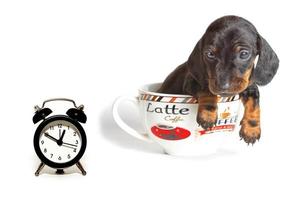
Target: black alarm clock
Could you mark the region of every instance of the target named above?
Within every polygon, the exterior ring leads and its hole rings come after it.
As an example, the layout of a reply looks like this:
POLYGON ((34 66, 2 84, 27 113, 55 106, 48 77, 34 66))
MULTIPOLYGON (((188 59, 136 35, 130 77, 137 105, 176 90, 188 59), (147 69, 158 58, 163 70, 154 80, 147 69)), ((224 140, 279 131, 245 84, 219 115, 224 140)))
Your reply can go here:
POLYGON ((76 164, 76 165, 84 176, 86 172, 82 166, 80 160, 85 151, 87 143, 86 135, 84 130, 80 123, 86 123, 87 118, 83 110, 84 106, 82 105, 77 107, 74 101, 70 99, 60 98, 55 98, 44 101, 41 108, 39 106, 35 106, 35 113, 33 117, 33 123, 35 124, 41 121, 34 134, 34 148, 37 155, 40 159, 41 163, 35 173, 37 177, 45 165, 55 169, 57 174, 64 174, 64 169, 76 164), (69 101, 75 106, 67 110, 66 115, 50 115, 53 111, 49 108, 45 107, 45 104, 52 101, 69 101))

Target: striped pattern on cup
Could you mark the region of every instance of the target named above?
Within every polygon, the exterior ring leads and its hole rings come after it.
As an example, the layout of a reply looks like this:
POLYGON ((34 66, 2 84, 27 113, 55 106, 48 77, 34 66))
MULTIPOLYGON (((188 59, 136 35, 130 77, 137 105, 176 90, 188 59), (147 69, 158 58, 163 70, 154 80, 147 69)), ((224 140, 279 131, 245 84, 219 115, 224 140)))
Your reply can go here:
MULTIPOLYGON (((140 94, 139 99, 142 100, 159 102, 170 103, 181 103, 192 104, 196 104, 198 103, 196 98, 192 97, 175 97, 165 96, 161 96, 146 94, 140 94)), ((218 97, 218 103, 223 103, 228 102, 235 101, 239 99, 239 95, 234 95, 236 96, 226 97, 218 97)))

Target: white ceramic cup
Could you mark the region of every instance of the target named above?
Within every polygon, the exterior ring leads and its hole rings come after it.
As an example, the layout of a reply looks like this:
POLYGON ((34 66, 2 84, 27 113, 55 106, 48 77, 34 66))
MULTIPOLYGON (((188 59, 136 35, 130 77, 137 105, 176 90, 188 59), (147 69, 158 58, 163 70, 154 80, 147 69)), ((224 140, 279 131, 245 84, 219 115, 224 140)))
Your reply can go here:
POLYGON ((139 89, 139 97, 130 97, 122 96, 117 99, 113 106, 113 117, 117 124, 127 133, 141 140, 149 142, 156 142, 162 147, 167 154, 174 155, 187 156, 206 155, 216 152, 225 136, 232 133, 237 125, 239 111, 241 103, 238 96, 226 97, 218 97, 218 120, 215 127, 209 130, 204 130, 196 121, 198 104, 196 99, 188 95, 165 94, 155 92, 160 87, 161 83, 155 83, 146 85, 139 89), (132 101, 140 111, 140 123, 144 126, 145 132, 141 133, 135 130, 123 121, 118 112, 119 108, 124 101, 132 101))

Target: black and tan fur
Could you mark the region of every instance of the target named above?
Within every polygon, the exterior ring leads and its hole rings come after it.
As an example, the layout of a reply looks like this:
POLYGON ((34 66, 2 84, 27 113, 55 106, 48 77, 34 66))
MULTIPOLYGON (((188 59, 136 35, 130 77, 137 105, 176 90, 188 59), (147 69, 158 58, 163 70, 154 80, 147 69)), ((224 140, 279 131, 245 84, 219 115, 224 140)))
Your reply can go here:
POLYGON ((259 91, 257 85, 265 85, 269 83, 276 73, 279 65, 279 60, 276 54, 264 38, 259 34, 254 26, 248 21, 240 17, 234 16, 225 16, 214 21, 207 29, 205 33, 196 45, 193 51, 186 62, 181 65, 166 78, 158 92, 174 94, 189 94, 197 98, 199 103, 197 121, 203 128, 207 129, 214 126, 217 119, 217 95, 224 96, 229 96, 239 94, 244 105, 245 109, 244 115, 241 123, 240 136, 248 143, 255 143, 260 137, 261 132, 260 123, 259 91), (259 56, 256 66, 254 68, 254 62, 257 56, 259 56))

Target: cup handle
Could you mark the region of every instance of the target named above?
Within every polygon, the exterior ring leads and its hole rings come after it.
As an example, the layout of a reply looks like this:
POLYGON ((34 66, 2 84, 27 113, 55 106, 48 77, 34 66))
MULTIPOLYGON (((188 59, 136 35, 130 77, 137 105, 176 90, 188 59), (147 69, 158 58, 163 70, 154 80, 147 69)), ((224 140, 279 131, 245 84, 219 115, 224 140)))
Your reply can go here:
POLYGON ((122 129, 127 133, 132 136, 138 139, 142 140, 146 142, 153 142, 149 137, 147 134, 142 134, 135 130, 124 122, 122 118, 120 116, 118 110, 120 106, 121 103, 125 101, 129 101, 135 104, 136 107, 139 108, 138 101, 138 99, 134 97, 124 96, 122 96, 117 98, 113 105, 113 117, 115 121, 121 129, 122 129))

